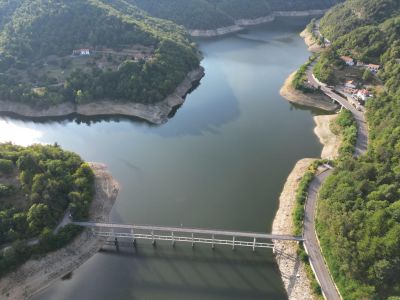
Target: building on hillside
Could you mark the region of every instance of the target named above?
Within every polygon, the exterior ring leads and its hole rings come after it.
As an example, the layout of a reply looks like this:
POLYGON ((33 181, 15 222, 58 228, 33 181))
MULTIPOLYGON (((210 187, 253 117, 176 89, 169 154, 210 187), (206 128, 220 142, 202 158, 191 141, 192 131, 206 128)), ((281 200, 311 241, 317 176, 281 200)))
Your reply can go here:
POLYGON ((348 56, 341 56, 340 59, 346 63, 346 64, 350 66, 354 66, 355 64, 354 59, 348 56))
POLYGON ((356 95, 359 99, 365 102, 370 96, 371 98, 370 92, 366 89, 362 89, 358 91, 356 95))
POLYGON ((380 67, 380 65, 373 64, 369 64, 365 67, 371 71, 375 73, 379 71, 380 67))
POLYGON ((72 55, 75 56, 90 56, 91 52, 90 54, 90 49, 74 49, 72 55))
POLYGON ((345 87, 344 90, 345 93, 353 95, 357 94, 358 90, 359 89, 345 87))
POLYGON ((366 64, 362 61, 357 61, 357 62, 356 66, 360 67, 364 67, 366 64))
POLYGON ((347 82, 346 80, 345 87, 347 88, 356 89, 357 87, 357 83, 353 80, 348 80, 347 82))

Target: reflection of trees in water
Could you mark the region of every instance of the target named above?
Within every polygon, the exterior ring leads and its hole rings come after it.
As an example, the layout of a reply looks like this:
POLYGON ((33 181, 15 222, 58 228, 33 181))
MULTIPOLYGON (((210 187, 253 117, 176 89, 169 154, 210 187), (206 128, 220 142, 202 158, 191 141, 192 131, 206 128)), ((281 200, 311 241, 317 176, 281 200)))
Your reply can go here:
MULTIPOLYGON (((208 91, 202 96, 197 95, 193 97, 189 97, 192 92, 198 89, 201 85, 200 81, 186 94, 187 100, 184 104, 176 107, 171 112, 169 116, 169 120, 166 124, 156 125, 137 117, 116 115, 110 115, 86 116, 75 114, 59 117, 25 117, 11 113, 3 113, 0 115, 16 120, 27 122, 33 122, 40 125, 58 124, 65 125, 73 123, 90 126, 101 123, 118 123, 127 122, 133 124, 138 129, 150 133, 154 133, 163 136, 200 135, 205 131, 215 131, 215 128, 235 119, 239 116, 238 104, 236 99, 228 85, 224 86, 224 82, 222 79, 219 85, 221 95, 214 95, 212 91, 208 91), (179 114, 179 111, 189 105, 191 101, 201 101, 205 98, 211 97, 215 99, 214 103, 206 102, 200 106, 196 106, 195 111, 193 110, 184 114, 179 114)), ((221 73, 220 78, 224 78, 221 73)))

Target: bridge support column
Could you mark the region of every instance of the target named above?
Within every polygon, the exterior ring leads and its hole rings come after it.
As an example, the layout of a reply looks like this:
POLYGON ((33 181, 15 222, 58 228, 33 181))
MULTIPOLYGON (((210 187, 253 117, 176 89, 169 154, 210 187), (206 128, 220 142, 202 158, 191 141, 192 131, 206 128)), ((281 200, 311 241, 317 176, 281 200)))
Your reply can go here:
POLYGON ((173 231, 171 237, 172 235, 172 247, 175 247, 175 241, 174 237, 174 233, 173 231))
POLYGON ((155 246, 156 246, 156 242, 154 236, 154 232, 152 229, 151 233, 152 237, 152 245, 155 246))
POLYGON ((192 238, 192 249, 194 246, 194 234, 193 233, 191 234, 192 238))
POLYGON ((233 236, 232 246, 232 250, 235 250, 235 236, 233 236))
POLYGON ((119 252, 119 243, 117 237, 115 237, 114 243, 117 251, 119 252))
POLYGON ((215 249, 214 240, 214 234, 212 234, 212 249, 215 249))
POLYGON ((253 243, 253 252, 255 252, 256 240, 256 238, 254 238, 253 243))
POLYGON ((133 240, 132 241, 134 249, 136 246, 136 240, 135 236, 134 231, 135 230, 131 229, 131 233, 133 240))

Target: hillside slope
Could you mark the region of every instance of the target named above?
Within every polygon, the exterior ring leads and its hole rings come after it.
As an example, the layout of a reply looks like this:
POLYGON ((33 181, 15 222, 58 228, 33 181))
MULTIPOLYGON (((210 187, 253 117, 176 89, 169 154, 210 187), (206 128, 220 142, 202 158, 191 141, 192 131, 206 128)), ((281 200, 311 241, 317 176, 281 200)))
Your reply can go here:
POLYGON ((84 103, 105 99, 133 102, 152 103, 162 100, 173 91, 189 72, 199 66, 197 51, 191 43, 183 29, 171 22, 157 19, 149 16, 140 9, 121 0, 71 0, 67 1, 35 0, 21 0, 14 2, 6 0, 0 0, 0 15, 8 15, 2 20, 4 24, 0 33, 0 100, 16 101, 37 106, 49 106, 63 102, 84 103), (90 55, 72 55, 73 51, 82 48, 90 49, 90 55))
POLYGON ((320 193, 317 229, 323 251, 333 276, 344 299, 399 299, 400 293, 400 134, 400 8, 400 2, 388 0, 349 0, 327 13, 321 22, 321 30, 334 42, 329 50, 323 53, 316 67, 316 74, 320 79, 334 82, 333 69, 349 70, 339 58, 343 54, 364 62, 380 64, 381 68, 376 76, 383 82, 384 86, 375 89, 373 98, 366 103, 370 142, 367 154, 359 159, 350 156, 342 158, 332 176, 328 178, 320 193))
POLYGON ((161 18, 171 20, 186 27, 188 29, 199 29, 203 30, 212 29, 235 25, 235 20, 244 19, 253 19, 268 16, 274 11, 300 11, 326 9, 342 1, 340 0, 250 0, 170 0, 166 1, 150 0, 126 0, 136 5, 147 12, 151 15, 161 18))

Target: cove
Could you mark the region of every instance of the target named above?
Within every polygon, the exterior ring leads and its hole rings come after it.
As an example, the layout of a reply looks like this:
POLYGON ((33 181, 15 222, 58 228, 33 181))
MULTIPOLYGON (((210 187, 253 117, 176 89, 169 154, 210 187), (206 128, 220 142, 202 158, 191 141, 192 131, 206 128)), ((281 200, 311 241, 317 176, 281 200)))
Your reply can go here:
MULTIPOLYGON (((207 74, 166 125, 153 126, 141 121, 119 118, 79 119, 74 117, 63 119, 24 120, 6 116, 0 117, 0 141, 10 140, 16 143, 57 143, 66 149, 78 152, 85 160, 104 162, 121 185, 121 190, 112 214, 113 222, 193 227, 269 232, 278 204, 279 196, 287 176, 298 159, 319 156, 322 147, 313 133, 313 111, 293 106, 281 98, 278 92, 286 77, 307 59, 309 52, 298 34, 310 20, 305 18, 281 18, 271 23, 254 27, 242 32, 219 38, 196 40, 204 56, 202 64, 207 74)), ((137 250, 123 249, 118 253, 110 247, 97 254, 64 280, 60 280, 32 299, 223 299, 287 299, 272 252, 267 250, 254 253, 249 249, 238 249, 234 252, 228 247, 218 247, 213 252, 208 246, 177 245, 173 249, 169 243, 159 243, 154 250, 150 243, 139 242, 137 250)))

